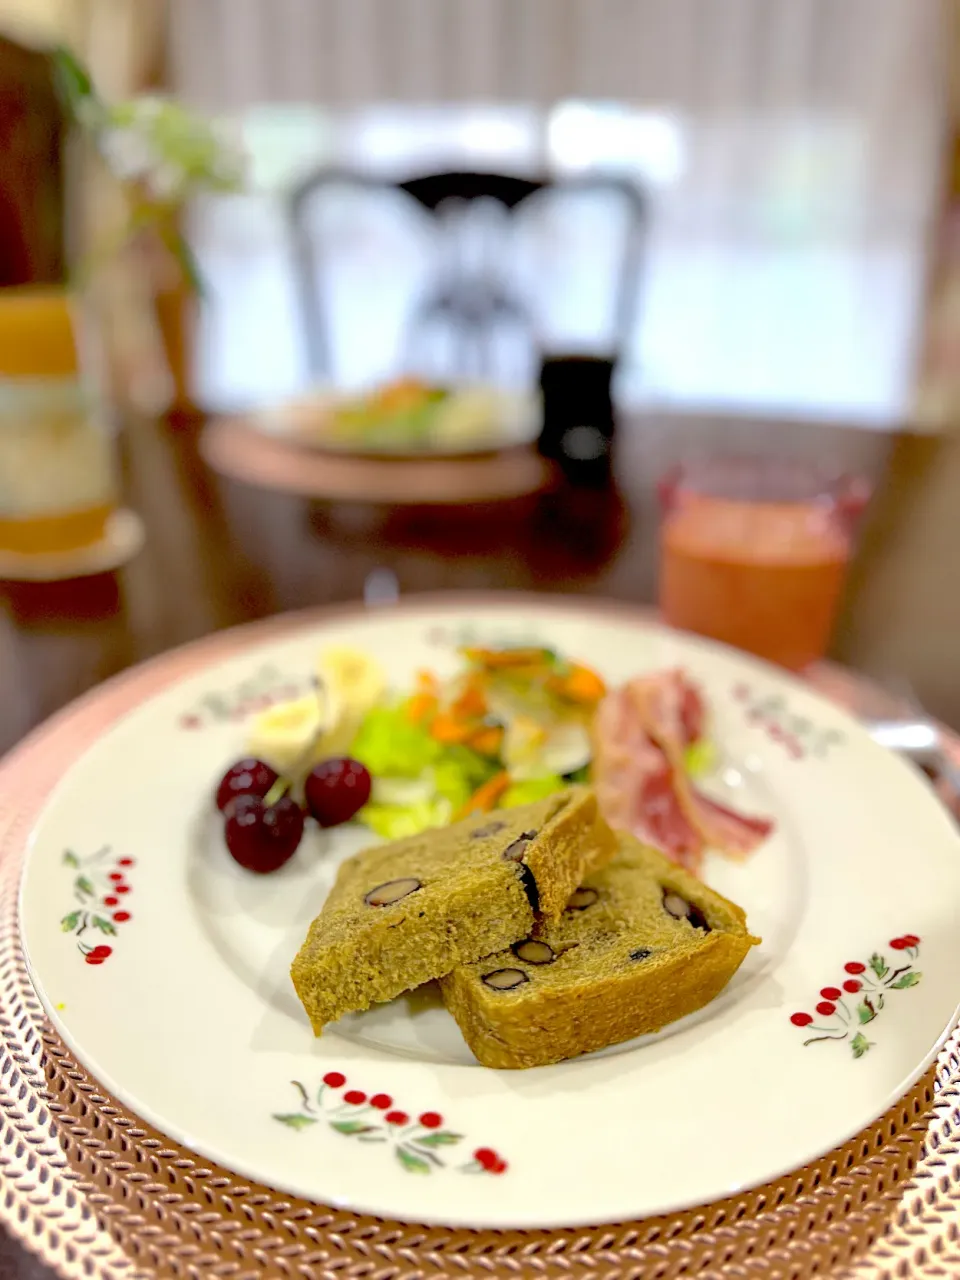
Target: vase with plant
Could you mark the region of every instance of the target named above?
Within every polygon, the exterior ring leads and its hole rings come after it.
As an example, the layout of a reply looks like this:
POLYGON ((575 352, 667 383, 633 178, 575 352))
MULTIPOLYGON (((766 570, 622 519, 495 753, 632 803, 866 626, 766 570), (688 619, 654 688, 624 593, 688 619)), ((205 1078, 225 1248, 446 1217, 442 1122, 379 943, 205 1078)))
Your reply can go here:
MULTIPOLYGON (((202 292, 202 277, 183 230, 185 208, 196 195, 234 193, 244 186, 245 158, 225 125, 208 120, 170 98, 152 94, 109 103, 99 93, 88 71, 72 52, 61 47, 54 52, 55 79, 64 108, 86 145, 83 169, 87 200, 76 279, 81 289, 108 296, 114 310, 112 335, 128 392, 155 411, 162 401, 164 381, 169 399, 184 388, 171 385, 169 370, 149 369, 148 350, 159 351, 176 366, 184 363, 171 348, 183 344, 171 309, 202 292)), ((173 369, 175 382, 183 380, 183 367, 173 369)))

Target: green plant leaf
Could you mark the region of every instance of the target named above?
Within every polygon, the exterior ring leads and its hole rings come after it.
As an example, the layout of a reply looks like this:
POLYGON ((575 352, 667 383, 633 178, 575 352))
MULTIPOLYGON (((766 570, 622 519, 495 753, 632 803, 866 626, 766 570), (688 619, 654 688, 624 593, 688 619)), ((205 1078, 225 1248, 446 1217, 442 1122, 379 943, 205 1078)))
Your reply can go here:
POLYGON ((891 984, 891 989, 902 989, 914 986, 919 982, 922 976, 920 972, 911 970, 904 973, 891 984))
POLYGON ((865 998, 857 1007, 857 1013, 859 1024, 867 1024, 877 1016, 876 1010, 869 998, 865 998))
POLYGON ((95 893, 94 887, 91 881, 85 876, 77 876, 74 886, 76 893, 82 897, 93 897, 95 893))
POLYGON ((376 1127, 357 1120, 347 1120, 343 1121, 330 1121, 331 1128, 340 1133, 350 1136, 374 1132, 376 1127))
POLYGON ((202 274, 196 258, 188 242, 177 228, 161 222, 159 226, 161 237, 165 245, 178 264, 189 287, 198 297, 203 298, 205 290, 202 274))
POLYGON ((399 1145, 396 1149, 397 1157, 404 1169, 409 1172, 421 1174, 429 1174, 433 1171, 428 1161, 399 1145))
POLYGON ((463 1135, 447 1131, 436 1131, 417 1138, 416 1140, 417 1145, 430 1148, 453 1145, 463 1140, 463 1135))
POLYGON ((116 936, 117 931, 112 922, 100 916, 94 915, 91 920, 92 926, 107 935, 116 936))
POLYGON ((76 910, 62 917, 61 924, 62 931, 67 932, 71 932, 75 931, 79 923, 82 913, 80 910, 76 910))
POLYGON ((858 1032, 853 1038, 851 1042, 851 1047, 854 1058, 859 1058, 863 1056, 871 1046, 871 1042, 866 1039, 863 1034, 858 1032))
POLYGON ((68 866, 75 869, 79 869, 80 865, 80 861, 76 854, 69 850, 64 852, 62 859, 63 863, 68 866))
POLYGON ((317 1123, 316 1118, 299 1113, 292 1113, 288 1114, 275 1114, 272 1118, 292 1129, 299 1131, 317 1123))
POLYGON ((56 90, 63 105, 76 120, 82 104, 96 99, 91 77, 84 66, 66 46, 60 46, 53 51, 52 61, 56 90))
POLYGON ((875 952, 870 958, 869 965, 874 974, 881 979, 886 976, 889 970, 885 962, 884 958, 875 952))

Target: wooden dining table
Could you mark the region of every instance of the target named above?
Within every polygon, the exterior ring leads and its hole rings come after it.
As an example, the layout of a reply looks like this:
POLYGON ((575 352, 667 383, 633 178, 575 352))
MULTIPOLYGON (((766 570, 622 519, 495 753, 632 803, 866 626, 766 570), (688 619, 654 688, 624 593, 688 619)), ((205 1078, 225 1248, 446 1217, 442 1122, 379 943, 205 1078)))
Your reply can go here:
MULTIPOLYGON (((606 596, 637 603, 655 602, 657 556, 656 479, 674 463, 702 451, 768 452, 772 439, 781 455, 831 462, 878 482, 888 463, 892 439, 887 433, 842 426, 768 423, 648 413, 620 423, 613 484, 602 490, 579 489, 560 483, 547 493, 509 502, 398 508, 360 501, 333 503, 221 477, 206 466, 200 448, 202 420, 130 422, 122 437, 125 501, 143 517, 147 534, 144 550, 120 572, 55 584, 0 583, 0 753, 10 749, 42 721, 94 686, 133 664, 220 629, 310 606, 357 600, 386 590, 407 593, 517 589, 606 596)), ((37 1279, 50 1273, 13 1239, 0 1233, 0 1275, 37 1279)))
POLYGON ((400 593, 508 589, 599 595, 650 604, 656 595, 657 525, 656 481, 672 464, 699 452, 775 450, 782 455, 821 460, 879 479, 892 447, 889 433, 853 427, 648 413, 626 417, 619 425, 612 487, 595 491, 562 485, 540 496, 446 508, 321 501, 219 476, 203 462, 199 446, 203 421, 130 421, 121 437, 126 502, 142 516, 147 532, 145 549, 120 572, 56 584, 0 583, 0 754, 61 707, 105 679, 137 662, 214 631, 290 610, 363 598, 365 585, 394 581, 400 593))

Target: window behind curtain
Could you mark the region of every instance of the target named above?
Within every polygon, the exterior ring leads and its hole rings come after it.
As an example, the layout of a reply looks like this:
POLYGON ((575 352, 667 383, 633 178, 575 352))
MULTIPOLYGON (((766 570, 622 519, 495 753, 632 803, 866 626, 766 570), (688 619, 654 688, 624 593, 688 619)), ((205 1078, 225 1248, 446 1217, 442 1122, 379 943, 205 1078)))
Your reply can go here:
POLYGON ((598 166, 633 173, 651 195, 653 211, 643 324, 623 384, 628 399, 895 422, 909 404, 924 261, 924 237, 936 189, 941 121, 940 6, 932 0, 174 0, 174 61, 177 86, 191 101, 238 117, 254 153, 257 197, 199 212, 197 240, 222 288, 207 331, 211 395, 242 401, 282 394, 299 386, 304 376, 283 256, 277 194, 300 173, 322 162, 348 164, 390 175, 454 166, 576 172, 598 166), (286 335, 256 377, 246 357, 265 307, 276 317, 269 330, 286 335), (259 302, 238 310, 238 291, 259 302))

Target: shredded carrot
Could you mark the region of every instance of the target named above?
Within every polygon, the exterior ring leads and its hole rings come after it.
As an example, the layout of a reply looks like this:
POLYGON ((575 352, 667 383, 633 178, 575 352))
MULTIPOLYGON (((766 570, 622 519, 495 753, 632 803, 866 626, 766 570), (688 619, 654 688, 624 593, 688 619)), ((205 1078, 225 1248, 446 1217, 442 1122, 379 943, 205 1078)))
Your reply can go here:
POLYGON ((550 665, 550 655, 547 650, 534 648, 522 648, 498 650, 479 647, 466 647, 461 651, 467 660, 492 670, 530 667, 545 668, 550 665))
POLYGON ((438 741, 445 744, 459 744, 465 742, 470 735, 472 728, 470 723, 459 720, 448 714, 442 713, 436 716, 430 728, 431 735, 438 741))
POLYGON ((469 746, 480 754, 492 757, 498 755, 502 745, 503 737, 503 729, 499 726, 494 725, 490 726, 482 726, 471 734, 466 741, 469 746))
POLYGON ((466 817, 474 813, 483 813, 488 812, 494 808, 501 797, 510 786, 510 778, 508 773, 502 772, 495 775, 477 789, 467 802, 456 815, 457 819, 466 817))
POLYGON ((416 688, 418 693, 429 694, 433 696, 439 696, 440 686, 437 676, 432 672, 422 668, 417 674, 416 679, 416 688))
POLYGON ((583 665, 573 663, 565 675, 552 677, 548 682, 548 687, 560 696, 570 701, 587 704, 598 702, 605 696, 606 687, 602 679, 591 669, 583 665))
POLYGON ((463 720, 480 719, 487 713, 487 703, 483 690, 474 682, 470 682, 453 703, 451 707, 451 712, 454 717, 463 720))
POLYGON ((421 724, 436 712, 438 701, 436 697, 429 693, 424 692, 415 694, 408 699, 406 706, 406 715, 413 723, 421 724))

